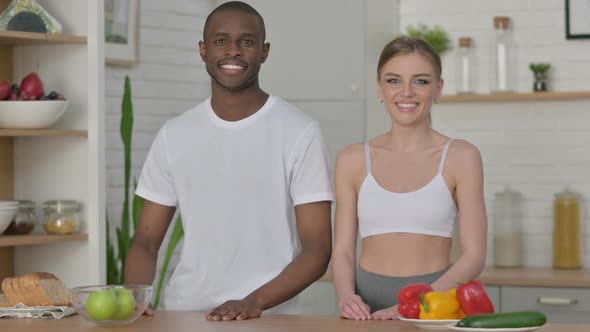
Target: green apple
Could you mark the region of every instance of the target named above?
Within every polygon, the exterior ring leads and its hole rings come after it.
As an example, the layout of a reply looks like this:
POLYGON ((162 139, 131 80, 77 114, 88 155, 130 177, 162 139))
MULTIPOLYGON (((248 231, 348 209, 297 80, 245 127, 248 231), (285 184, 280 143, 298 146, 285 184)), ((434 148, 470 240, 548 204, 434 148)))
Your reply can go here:
POLYGON ((114 315, 117 309, 117 300, 115 296, 111 291, 105 290, 99 291, 93 291, 88 297, 85 304, 87 312, 92 319, 97 321, 108 320, 114 315))
POLYGON ((124 288, 113 288, 112 291, 116 298, 117 305, 117 309, 111 319, 118 320, 124 320, 129 318, 133 314, 135 310, 136 304, 132 291, 124 288))

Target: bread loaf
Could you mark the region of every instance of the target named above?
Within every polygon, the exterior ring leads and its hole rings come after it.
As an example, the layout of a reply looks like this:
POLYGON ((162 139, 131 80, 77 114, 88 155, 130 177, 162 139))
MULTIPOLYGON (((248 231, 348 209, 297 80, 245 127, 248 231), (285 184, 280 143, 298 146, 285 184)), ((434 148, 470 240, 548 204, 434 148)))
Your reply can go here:
POLYGON ((51 273, 39 272, 34 272, 12 278, 5 278, 2 283, 2 290, 10 306, 14 306, 20 302, 28 306, 71 306, 68 290, 60 279, 51 273))
POLYGON ((10 307, 11 305, 4 293, 0 293, 0 307, 10 307))

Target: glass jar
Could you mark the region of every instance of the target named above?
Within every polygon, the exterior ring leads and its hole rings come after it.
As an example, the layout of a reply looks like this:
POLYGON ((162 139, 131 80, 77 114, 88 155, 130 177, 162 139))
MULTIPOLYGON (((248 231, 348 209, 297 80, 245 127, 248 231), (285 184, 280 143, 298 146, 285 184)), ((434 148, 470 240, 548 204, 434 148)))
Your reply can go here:
POLYGON ((510 190, 509 187, 505 187, 504 191, 495 194, 494 205, 494 264, 498 267, 515 267, 522 266, 523 248, 522 219, 523 221, 523 204, 522 195, 518 192, 510 190))
POLYGON ((35 203, 30 200, 18 200, 18 205, 16 213, 13 219, 8 227, 3 234, 18 235, 23 235, 31 233, 34 229, 37 223, 37 220, 35 210, 35 203))
POLYGON ((456 64, 457 72, 456 83, 457 81, 457 94, 468 93, 475 93, 475 72, 476 68, 473 49, 472 48, 472 38, 468 37, 461 37, 459 40, 459 48, 457 52, 456 64))
POLYGON ((581 268, 581 245, 579 201, 578 194, 566 189, 565 191, 555 194, 556 198, 554 204, 554 251, 553 268, 581 268))
POLYGON ((509 92, 513 91, 514 87, 514 72, 515 74, 514 61, 515 45, 511 33, 509 29, 510 25, 510 17, 494 17, 494 35, 491 54, 491 58, 492 62, 490 67, 492 71, 491 76, 491 91, 496 93, 509 92))
POLYGON ((44 216, 43 226, 48 234, 57 234, 59 235, 76 233, 78 231, 80 223, 80 211, 81 207, 80 203, 74 200, 51 200, 46 202, 43 204, 44 216))

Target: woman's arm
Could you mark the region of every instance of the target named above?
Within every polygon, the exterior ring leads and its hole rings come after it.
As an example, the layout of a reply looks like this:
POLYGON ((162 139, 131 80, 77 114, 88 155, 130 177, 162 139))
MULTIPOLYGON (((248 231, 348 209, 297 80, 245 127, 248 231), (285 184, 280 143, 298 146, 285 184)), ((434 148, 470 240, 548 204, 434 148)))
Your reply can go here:
POLYGON ((450 170, 454 175, 455 183, 455 196, 457 201, 459 213, 459 225, 461 254, 457 260, 446 273, 431 285, 436 290, 446 290, 456 287, 458 281, 474 279, 482 272, 485 265, 487 246, 487 220, 483 190, 483 168, 481 154, 475 146, 463 140, 458 140, 452 144, 452 151, 449 152, 450 170))
POLYGON ((357 208, 357 190, 354 184, 355 177, 358 177, 359 159, 362 166, 362 158, 358 158, 359 154, 363 157, 362 146, 354 145, 345 149, 338 154, 335 167, 335 183, 336 201, 335 224, 335 244, 331 264, 332 278, 339 302, 340 313, 342 317, 353 319, 370 319, 370 309, 355 292, 356 251, 358 231, 357 208))

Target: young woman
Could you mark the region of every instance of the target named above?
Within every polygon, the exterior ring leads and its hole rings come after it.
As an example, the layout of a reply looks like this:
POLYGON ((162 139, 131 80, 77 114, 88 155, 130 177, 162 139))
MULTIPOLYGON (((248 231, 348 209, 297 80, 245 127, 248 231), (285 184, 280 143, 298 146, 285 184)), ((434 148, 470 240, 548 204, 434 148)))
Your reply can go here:
POLYGON ((481 156, 477 148, 464 140, 450 138, 431 128, 431 106, 440 98, 444 83, 441 77, 441 62, 437 53, 424 41, 402 36, 392 41, 383 48, 378 65, 378 96, 390 116, 391 129, 363 144, 353 144, 339 153, 336 163, 335 180, 336 195, 335 242, 332 263, 333 280, 339 300, 341 316, 351 319, 397 319, 397 293, 405 285, 418 282, 429 283, 436 290, 445 290, 455 287, 458 281, 477 277, 485 265, 487 230, 487 221, 483 195, 483 173, 481 156), (457 219, 459 224, 461 254, 454 264, 449 263, 453 228, 457 219), (357 238, 359 234, 362 241, 358 269, 356 260, 357 238))

